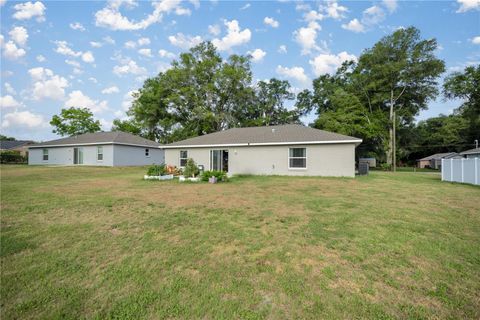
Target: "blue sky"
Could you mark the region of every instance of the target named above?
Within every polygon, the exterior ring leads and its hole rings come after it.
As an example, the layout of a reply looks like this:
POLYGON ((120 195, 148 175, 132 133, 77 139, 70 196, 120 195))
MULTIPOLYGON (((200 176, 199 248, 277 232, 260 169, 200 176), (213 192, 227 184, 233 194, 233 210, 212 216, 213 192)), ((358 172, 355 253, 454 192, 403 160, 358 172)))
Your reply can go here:
MULTIPOLYGON (((289 80, 295 92, 311 86, 311 80, 321 74, 332 72, 345 59, 354 59, 383 36, 399 28, 413 25, 420 29, 423 38, 436 38, 439 44, 438 57, 445 61, 449 72, 461 70, 467 65, 480 63, 480 0, 439 1, 308 1, 300 2, 278 1, 185 1, 114 1, 104 2, 82 1, 45 1, 19 2, 0 0, 1 20, 1 133, 23 139, 45 140, 56 137, 48 123, 52 116, 66 106, 88 107, 101 122, 104 130, 109 130, 113 119, 124 118, 131 101, 130 93, 140 88, 144 80, 168 68, 172 60, 193 45, 203 40, 211 40, 225 58, 230 54, 251 54, 253 58, 252 66, 255 79, 267 79, 273 77, 289 80)), ((430 104, 429 110, 421 113, 420 119, 448 113, 459 105, 458 101, 443 101, 439 99, 430 104)))

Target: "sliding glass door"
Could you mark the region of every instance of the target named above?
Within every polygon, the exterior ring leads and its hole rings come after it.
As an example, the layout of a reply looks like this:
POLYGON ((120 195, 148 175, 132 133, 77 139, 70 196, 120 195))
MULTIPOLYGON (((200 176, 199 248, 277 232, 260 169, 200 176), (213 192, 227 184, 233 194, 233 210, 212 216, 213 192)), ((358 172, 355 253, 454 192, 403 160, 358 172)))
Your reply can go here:
POLYGON ((79 147, 81 148, 74 148, 74 164, 83 164, 83 148, 79 147))
POLYGON ((228 172, 228 150, 210 150, 210 170, 223 171, 228 172))

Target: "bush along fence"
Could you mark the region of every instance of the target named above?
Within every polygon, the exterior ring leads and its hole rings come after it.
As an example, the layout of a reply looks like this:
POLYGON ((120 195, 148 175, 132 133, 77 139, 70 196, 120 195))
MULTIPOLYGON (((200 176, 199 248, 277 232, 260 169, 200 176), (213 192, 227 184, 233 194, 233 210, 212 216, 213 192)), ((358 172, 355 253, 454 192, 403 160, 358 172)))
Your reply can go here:
POLYGON ((480 185, 480 158, 471 158, 467 159, 466 158, 462 159, 442 159, 442 164, 441 168, 442 174, 442 181, 458 182, 463 183, 467 183, 471 184, 480 185))
POLYGON ((20 152, 16 151, 2 151, 0 154, 0 163, 5 164, 5 163, 18 164, 26 164, 29 157, 21 155, 20 152))

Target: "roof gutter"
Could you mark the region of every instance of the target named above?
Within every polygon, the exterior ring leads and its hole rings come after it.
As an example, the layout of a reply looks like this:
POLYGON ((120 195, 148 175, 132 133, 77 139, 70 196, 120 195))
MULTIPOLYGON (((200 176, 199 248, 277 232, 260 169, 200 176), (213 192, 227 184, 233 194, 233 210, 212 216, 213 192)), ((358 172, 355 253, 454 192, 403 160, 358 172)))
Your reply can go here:
POLYGON ((341 144, 354 143, 357 147, 363 140, 361 139, 357 139, 353 140, 348 140, 326 141, 312 141, 290 142, 278 142, 256 143, 250 143, 228 144, 216 144, 194 145, 169 145, 163 146, 160 148, 167 149, 192 148, 197 148, 220 147, 255 146, 268 146, 291 145, 298 145, 321 144, 341 144))

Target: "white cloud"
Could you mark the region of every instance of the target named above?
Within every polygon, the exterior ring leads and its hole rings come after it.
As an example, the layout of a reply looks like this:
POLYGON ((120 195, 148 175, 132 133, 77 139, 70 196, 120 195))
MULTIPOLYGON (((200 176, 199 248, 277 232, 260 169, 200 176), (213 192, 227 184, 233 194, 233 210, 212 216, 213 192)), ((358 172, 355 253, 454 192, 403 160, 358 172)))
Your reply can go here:
POLYGON ((217 24, 213 25, 209 25, 208 28, 208 32, 213 35, 216 36, 218 36, 221 32, 220 26, 217 24))
POLYGON ((337 69, 344 61, 348 60, 352 60, 356 61, 357 59, 355 55, 349 54, 344 51, 336 55, 330 54, 321 54, 316 57, 308 62, 313 66, 313 71, 316 76, 319 76, 323 74, 330 73, 330 74, 334 73, 337 69))
POLYGON ((14 97, 10 95, 0 96, 0 107, 1 109, 10 108, 16 108, 21 106, 21 104, 17 101, 16 101, 14 97))
POLYGON ((139 49, 138 52, 140 54, 147 57, 153 57, 152 52, 150 48, 141 48, 143 49, 139 49))
POLYGON ((377 24, 385 19, 385 15, 384 10, 380 7, 376 5, 373 6, 368 8, 363 12, 363 16, 362 21, 365 24, 369 25, 373 25, 377 24))
POLYGON ((6 82, 4 83, 5 91, 8 93, 12 95, 16 95, 16 90, 12 87, 10 83, 6 82))
POLYGON ((316 45, 317 31, 322 30, 319 24, 315 22, 310 22, 307 27, 302 27, 295 31, 293 35, 295 40, 302 48, 302 55, 311 53, 312 50, 319 50, 320 48, 316 45))
POLYGON ((118 65, 114 66, 113 71, 117 76, 120 76, 128 74, 141 75, 143 75, 147 73, 146 69, 137 65, 137 64, 134 60, 128 59, 124 59, 121 61, 121 65, 118 65))
POLYGON ((34 3, 29 1, 29 2, 17 4, 13 7, 17 11, 13 14, 13 18, 20 20, 27 20, 37 16, 37 21, 41 22, 45 20, 44 14, 46 8, 42 2, 38 1, 34 3))
POLYGON ((470 10, 479 10, 480 8, 480 1, 478 0, 457 0, 457 2, 460 6, 458 10, 455 12, 460 13, 466 12, 470 10))
POLYGON ((269 17, 266 17, 264 18, 264 22, 267 26, 268 25, 274 28, 278 28, 279 26, 279 22, 277 21, 273 18, 269 17))
POLYGON ((220 39, 213 39, 212 43, 216 46, 218 50, 223 51, 230 50, 232 47, 247 43, 251 40, 251 32, 248 28, 241 31, 239 24, 237 20, 232 20, 230 21, 225 21, 225 25, 227 26, 227 35, 220 39))
POLYGON ((90 45, 95 48, 99 48, 103 46, 104 45, 100 42, 92 41, 91 40, 90 45))
POLYGON ((76 68, 80 68, 81 67, 80 63, 74 60, 71 60, 67 59, 66 58, 65 63, 72 66, 76 68))
POLYGON ((344 29, 355 32, 356 33, 365 32, 365 28, 363 24, 356 18, 352 20, 347 24, 343 24, 340 26, 344 29))
POLYGON ((151 42, 149 38, 145 37, 138 39, 137 44, 138 42, 139 46, 149 45, 151 42))
POLYGON ((4 115, 2 123, 2 128, 8 128, 13 126, 33 128, 46 127, 49 126, 41 115, 34 114, 28 111, 22 111, 20 112, 16 111, 4 115))
POLYGON ((115 44, 115 40, 109 36, 104 37, 103 39, 105 43, 114 45, 115 44))
POLYGON ((172 59, 176 57, 176 55, 175 54, 165 50, 164 49, 160 49, 158 52, 159 56, 163 58, 167 58, 172 59))
POLYGON ((3 53, 4 57, 5 57, 12 60, 16 60, 26 55, 26 51, 22 48, 18 48, 14 42, 12 41, 8 41, 8 42, 3 45, 2 44, 3 49, 3 53))
POLYGON ((324 15, 314 10, 310 10, 309 12, 304 15, 304 17, 305 21, 310 22, 319 20, 323 20, 325 17, 324 15))
POLYGON ((42 62, 46 61, 46 58, 42 55, 38 55, 37 54, 36 59, 38 62, 42 62))
POLYGON ((144 19, 139 21, 131 20, 120 13, 120 8, 122 5, 127 6, 132 6, 132 2, 113 1, 108 3, 106 7, 96 12, 95 14, 96 26, 103 27, 113 30, 136 30, 145 29, 153 24, 161 21, 164 13, 169 13, 173 12, 177 15, 188 15, 191 13, 189 9, 182 7, 180 0, 164 0, 156 2, 152 2, 153 12, 144 19))
POLYGON ((70 48, 67 42, 65 41, 54 41, 54 42, 57 46, 56 50, 55 48, 55 52, 56 52, 63 55, 67 55, 75 57, 81 56, 82 54, 82 52, 80 51, 76 52, 70 48))
POLYGON ((98 84, 98 80, 97 79, 93 77, 89 77, 88 80, 96 84, 97 82, 98 84))
POLYGON ((136 48, 137 44, 135 41, 130 41, 132 40, 125 42, 124 47, 128 49, 132 49, 136 48))
POLYGON ((262 61, 265 56, 266 56, 266 52, 261 49, 255 49, 253 52, 249 51, 246 53, 252 56, 252 61, 254 62, 258 62, 262 61))
POLYGON ((250 8, 251 4, 249 3, 246 4, 239 9, 241 10, 245 10, 249 8, 250 8))
POLYGON ((119 92, 119 88, 116 86, 112 86, 107 88, 106 88, 101 91, 102 94, 110 94, 117 93, 119 92))
POLYGON ((11 39, 21 46, 25 46, 29 36, 27 30, 23 27, 15 27, 11 29, 9 33, 11 39))
POLYGON ((74 30, 82 31, 82 32, 86 30, 84 26, 81 23, 77 22, 73 22, 75 23, 71 23, 70 22, 69 27, 74 30))
POLYGON ((84 94, 79 90, 74 90, 69 94, 68 99, 65 103, 65 107, 69 107, 86 108, 90 109, 94 113, 99 113, 108 109, 107 101, 102 101, 94 100, 84 94))
POLYGON ((123 100, 121 105, 123 110, 126 111, 130 108, 134 99, 133 94, 137 92, 133 90, 128 92, 124 95, 123 100))
POLYGON ((391 13, 395 12, 398 6, 397 0, 382 0, 383 4, 388 10, 391 13))
POLYGON ((277 74, 278 74, 285 77, 294 79, 304 84, 308 83, 309 80, 305 73, 304 69, 301 67, 291 67, 293 68, 284 67, 280 66, 282 65, 278 65, 276 69, 277 74))
POLYGON ((473 38, 472 37, 471 42, 474 44, 480 44, 480 36, 477 36, 473 38))
POLYGON ((0 7, 2 7, 6 2, 6 0, 0 0, 0 7))
POLYGON ((282 53, 287 53, 287 49, 286 45, 280 45, 278 49, 278 52, 284 54, 282 53))
POLYGON ((182 33, 177 33, 176 35, 172 35, 168 37, 169 42, 173 45, 181 48, 186 50, 197 45, 202 42, 202 38, 199 36, 191 36, 185 35, 182 33))
POLYGON ((337 1, 335 0, 328 0, 325 6, 321 6, 322 11, 329 17, 337 20, 341 19, 345 17, 344 13, 348 12, 348 9, 344 6, 338 5, 337 1))
POLYGON ((82 60, 87 63, 93 63, 95 60, 93 55, 91 51, 87 51, 82 54, 82 60))
POLYGON ((60 76, 56 75, 49 69, 41 67, 37 67, 28 70, 31 77, 34 82, 32 93, 32 98, 35 100, 41 100, 45 98, 56 100, 60 100, 64 98, 65 92, 65 88, 69 85, 68 81, 64 78, 60 76))

